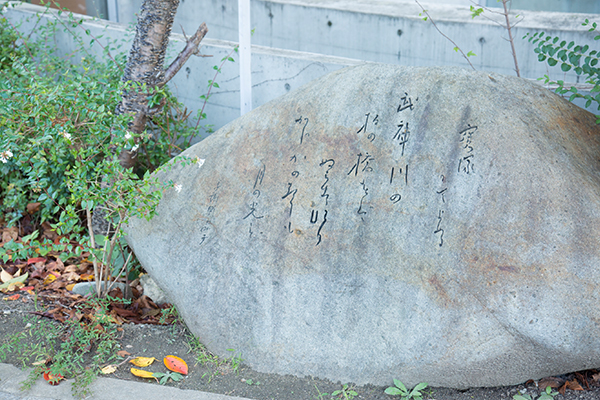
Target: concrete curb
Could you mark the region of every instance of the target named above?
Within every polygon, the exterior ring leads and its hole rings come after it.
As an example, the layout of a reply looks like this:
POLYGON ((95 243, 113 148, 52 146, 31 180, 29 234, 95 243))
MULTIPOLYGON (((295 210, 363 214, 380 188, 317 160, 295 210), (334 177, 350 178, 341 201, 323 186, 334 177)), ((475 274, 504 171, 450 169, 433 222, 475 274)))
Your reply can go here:
MULTIPOLYGON (((176 399, 197 400, 250 400, 243 398, 190 390, 185 390, 149 383, 142 383, 111 378, 99 377, 89 386, 93 394, 85 399, 96 400, 133 399, 156 400, 176 399)), ((19 387, 25 376, 25 372, 12 365, 0 363, 0 400, 73 400, 77 399, 71 394, 71 386, 68 381, 56 386, 48 385, 43 379, 39 379, 29 391, 21 391, 19 387)))

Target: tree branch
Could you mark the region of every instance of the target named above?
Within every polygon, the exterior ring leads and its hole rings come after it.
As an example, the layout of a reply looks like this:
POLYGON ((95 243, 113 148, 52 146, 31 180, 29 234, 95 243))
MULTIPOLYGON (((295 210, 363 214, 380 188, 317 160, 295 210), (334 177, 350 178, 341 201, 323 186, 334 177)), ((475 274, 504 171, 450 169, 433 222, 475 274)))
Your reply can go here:
POLYGON ((511 27, 509 19, 509 12, 506 5, 507 0, 502 0, 503 5, 504 9, 504 14, 506 21, 506 28, 508 32, 510 44, 515 66, 515 70, 517 77, 520 77, 520 73, 514 44, 514 40, 512 36, 511 27))
POLYGON ((185 48, 181 51, 177 57, 165 71, 165 75, 163 81, 157 86, 162 87, 173 78, 191 56, 198 51, 198 47, 201 41, 205 36, 208 31, 208 29, 205 23, 202 23, 194 35, 188 40, 185 48))
POLYGON ((414 0, 421 8, 423 12, 427 17, 433 25, 438 32, 455 46, 455 50, 458 50, 467 61, 474 71, 475 70, 476 70, 474 66, 472 64, 469 59, 455 42, 443 33, 437 26, 424 7, 420 4, 418 0, 414 0))

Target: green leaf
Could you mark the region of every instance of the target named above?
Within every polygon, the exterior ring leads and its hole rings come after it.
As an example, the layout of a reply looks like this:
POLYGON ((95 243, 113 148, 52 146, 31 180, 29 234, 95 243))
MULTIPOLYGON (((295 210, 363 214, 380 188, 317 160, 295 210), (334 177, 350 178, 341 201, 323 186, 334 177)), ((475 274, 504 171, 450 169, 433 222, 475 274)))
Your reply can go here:
POLYGON ((1 285, 0 284, 0 289, 8 288, 11 284, 20 283, 24 283, 25 281, 28 277, 28 272, 25 273, 25 274, 15 278, 9 280, 1 285))
POLYGON ((396 379, 394 379, 394 384, 403 391, 406 392, 408 392, 407 388, 405 386, 400 380, 396 379))
POLYGON ((476 56, 476 55, 473 51, 469 51, 467 54, 467 57, 476 56))
POLYGON ((399 389, 395 387, 388 387, 384 392, 389 395, 390 395, 394 396, 403 394, 403 392, 399 389))
POLYGON ((558 61, 556 59, 552 58, 548 58, 548 63, 550 66, 554 66, 556 65, 558 61))
POLYGON ((566 63, 562 63, 561 66, 561 70, 565 72, 569 71, 571 68, 571 66, 570 65, 566 63))

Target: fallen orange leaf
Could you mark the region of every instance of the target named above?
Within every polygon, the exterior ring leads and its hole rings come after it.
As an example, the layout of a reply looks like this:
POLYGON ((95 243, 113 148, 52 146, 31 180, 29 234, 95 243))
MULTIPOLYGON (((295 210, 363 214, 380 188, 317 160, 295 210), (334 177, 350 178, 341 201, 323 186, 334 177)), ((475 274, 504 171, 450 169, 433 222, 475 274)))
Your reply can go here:
POLYGON ((188 367, 184 360, 178 357, 171 355, 169 355, 164 358, 164 363, 167 368, 172 371, 180 373, 184 375, 188 375, 188 367))
POLYGON ((4 300, 11 300, 9 301, 18 300, 20 298, 20 294, 17 294, 4 298, 4 300))
POLYGON ((43 284, 45 285, 49 284, 53 282, 57 279, 56 275, 55 275, 51 273, 50 274, 49 273, 45 279, 44 278, 43 284))
POLYGON ((92 274, 84 274, 80 276, 80 281, 91 281, 95 279, 94 275, 92 274))
POLYGON ((576 391, 582 391, 584 390, 577 380, 572 380, 574 381, 567 381, 566 386, 567 384, 567 388, 576 391))
POLYGON ((133 375, 143 378, 152 378, 156 380, 158 383, 158 380, 154 375, 152 372, 138 369, 134 368, 131 368, 130 371, 133 375))
POLYGON ((157 359, 153 357, 137 357, 129 361, 131 363, 136 366, 141 367, 145 367, 150 365, 157 359))
POLYGON ((39 262, 45 262, 46 260, 45 258, 41 257, 37 257, 35 258, 29 258, 27 261, 27 265, 39 262))
POLYGON ((117 352, 117 354, 119 357, 123 357, 123 358, 131 354, 125 350, 121 350, 117 352))

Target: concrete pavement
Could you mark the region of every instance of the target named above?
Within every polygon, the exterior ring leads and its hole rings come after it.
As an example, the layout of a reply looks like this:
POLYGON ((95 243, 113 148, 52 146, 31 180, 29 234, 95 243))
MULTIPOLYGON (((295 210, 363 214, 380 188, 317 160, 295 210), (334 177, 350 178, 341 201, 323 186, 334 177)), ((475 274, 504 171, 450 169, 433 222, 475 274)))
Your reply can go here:
MULTIPOLYGON (((197 400, 249 400, 244 398, 190 390, 185 390, 149 383, 136 382, 103 377, 98 377, 90 386, 92 395, 85 399, 96 400, 127 400, 131 399, 150 400, 167 400, 174 399, 197 400)), ((26 377, 25 372, 9 364, 0 363, 0 400, 76 400, 71 391, 71 384, 67 381, 55 386, 50 385, 42 379, 38 380, 29 391, 20 391, 20 384, 26 377)))

